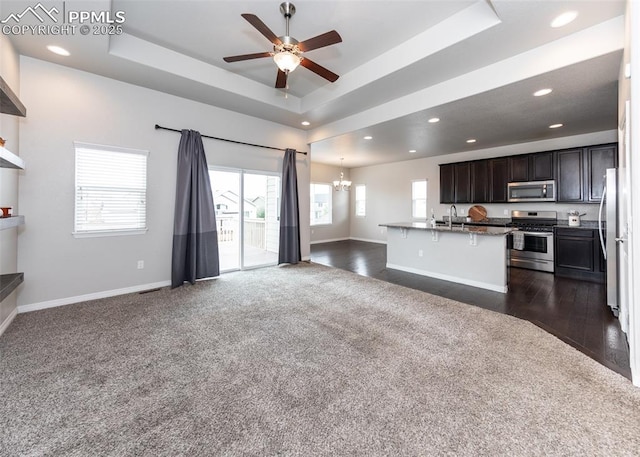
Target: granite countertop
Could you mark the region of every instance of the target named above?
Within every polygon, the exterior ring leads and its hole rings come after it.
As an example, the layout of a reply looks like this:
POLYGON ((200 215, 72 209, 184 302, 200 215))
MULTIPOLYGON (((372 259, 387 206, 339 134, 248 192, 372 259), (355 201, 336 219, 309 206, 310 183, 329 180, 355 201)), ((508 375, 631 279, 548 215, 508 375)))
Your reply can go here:
POLYGON ((378 225, 390 228, 398 228, 424 230, 429 230, 445 232, 462 233, 466 234, 468 233, 493 236, 504 236, 516 230, 514 228, 504 227, 485 226, 469 225, 465 223, 461 225, 455 225, 451 228, 447 225, 438 225, 432 228, 429 222, 397 222, 395 223, 388 223, 380 224, 378 225))
MULTIPOLYGON (((555 227, 585 229, 598 229, 599 227, 598 221, 594 221, 582 220, 580 226, 568 226, 568 220, 558 220, 555 227)), ((606 227, 605 221, 603 221, 603 226, 606 227)))

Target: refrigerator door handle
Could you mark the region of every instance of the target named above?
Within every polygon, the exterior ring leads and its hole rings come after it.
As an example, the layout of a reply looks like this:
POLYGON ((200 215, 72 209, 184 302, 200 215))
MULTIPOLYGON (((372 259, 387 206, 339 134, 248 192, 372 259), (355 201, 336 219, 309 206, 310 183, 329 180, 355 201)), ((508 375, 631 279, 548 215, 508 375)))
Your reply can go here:
POLYGON ((598 218, 598 231, 604 259, 606 260, 607 256, 606 248, 604 238, 603 231, 602 216, 604 204, 606 196, 606 184, 605 184, 602 195, 600 203, 598 218))

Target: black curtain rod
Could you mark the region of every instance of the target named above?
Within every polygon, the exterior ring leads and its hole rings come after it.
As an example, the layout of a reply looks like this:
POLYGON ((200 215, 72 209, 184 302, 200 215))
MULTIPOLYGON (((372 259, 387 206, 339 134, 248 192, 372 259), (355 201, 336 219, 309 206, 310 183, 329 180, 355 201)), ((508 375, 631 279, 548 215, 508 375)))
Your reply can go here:
MULTIPOLYGON (((221 141, 250 146, 263 148, 282 151, 285 151, 286 149, 267 146, 256 144, 243 142, 221 138, 207 135, 201 135, 202 137, 221 141)), ((155 123, 155 129, 159 129, 182 133, 181 130, 171 128, 163 127, 155 123)), ((307 155, 307 152, 301 151, 296 151, 297 153, 307 155)))

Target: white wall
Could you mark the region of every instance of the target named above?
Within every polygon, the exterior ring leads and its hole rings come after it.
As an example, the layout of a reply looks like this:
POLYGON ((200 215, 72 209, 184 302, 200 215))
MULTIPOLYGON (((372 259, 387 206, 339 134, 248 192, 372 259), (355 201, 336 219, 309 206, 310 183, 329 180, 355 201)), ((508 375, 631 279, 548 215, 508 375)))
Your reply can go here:
MULTIPOLYGON (((21 84, 23 100, 29 111, 21 126, 21 151, 30 168, 20 183, 21 210, 27 217, 27 223, 20 235, 19 268, 25 272, 25 284, 18 296, 18 305, 46 304, 53 301, 69 302, 74 297, 168 281, 170 273, 176 170, 176 156, 180 134, 154 129, 155 124, 177 129, 186 128, 197 130, 204 134, 253 143, 307 150, 306 136, 303 131, 91 74, 22 56, 21 65, 21 84), (74 207, 74 140, 85 142, 149 150, 148 171, 147 233, 143 235, 75 239, 72 235, 74 207), (144 260, 145 269, 136 269, 137 260, 144 260)), ((268 171, 281 171, 283 152, 203 139, 209 165, 268 171)), ((309 187, 310 165, 308 156, 298 155, 298 170, 300 214, 309 214, 309 187)), ((302 257, 309 257, 309 220, 303 217, 301 223, 302 257)))
MULTIPOLYGON (((332 191, 332 225, 319 225, 310 227, 311 232, 310 235, 311 243, 345 239, 349 238, 349 233, 350 229, 349 222, 350 213, 349 204, 349 194, 356 191, 352 189, 351 191, 332 191)), ((311 163, 311 182, 332 184, 333 181, 339 179, 341 168, 319 163, 311 163)), ((349 180, 348 169, 344 169, 344 179, 349 180)), ((308 211, 305 215, 300 216, 310 218, 308 211)))
MULTIPOLYGON (((449 205, 441 205, 439 195, 439 164, 559 149, 613 142, 617 142, 617 130, 609 131, 550 140, 546 140, 494 148, 405 161, 388 164, 350 169, 352 184, 367 184, 367 217, 363 219, 352 217, 350 221, 350 237, 375 241, 384 241, 386 237, 385 229, 377 225, 383 223, 411 221, 411 180, 428 179, 428 214, 433 207, 437 220, 448 214, 449 205)), ((510 211, 514 209, 536 210, 545 209, 558 211, 558 219, 567 219, 567 210, 576 209, 586 214, 583 220, 598 220, 598 204, 573 204, 539 203, 511 204, 483 204, 488 213, 488 217, 509 217, 510 211)), ((466 215, 471 204, 457 204, 458 216, 466 215)))
MULTIPOLYGON (((0 75, 16 95, 20 96, 20 76, 19 57, 12 44, 6 36, 0 34, 0 75)), ((11 228, 0 231, 0 274, 17 273, 18 228, 11 228)), ((18 181, 23 172, 14 169, 0 168, 0 206, 13 207, 13 214, 19 214, 20 210, 18 203, 18 181)), ((0 137, 6 140, 5 147, 13 153, 19 156, 19 118, 15 116, 6 114, 0 114, 0 137)), ((14 291, 0 303, 0 334, 15 314, 17 292, 14 291)))

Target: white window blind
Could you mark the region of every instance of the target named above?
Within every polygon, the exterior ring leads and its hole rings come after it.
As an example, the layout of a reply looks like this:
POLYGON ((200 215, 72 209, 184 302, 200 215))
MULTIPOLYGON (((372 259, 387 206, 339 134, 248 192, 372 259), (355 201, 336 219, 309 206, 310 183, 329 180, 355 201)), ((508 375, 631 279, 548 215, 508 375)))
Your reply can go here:
POLYGON ((121 148, 109 146, 94 145, 75 142, 76 158, 76 185, 74 234, 117 234, 128 232, 146 230, 146 183, 148 151, 121 148))
POLYGON ((427 180, 413 180, 412 183, 412 217, 417 218, 426 219, 427 215, 427 180))

